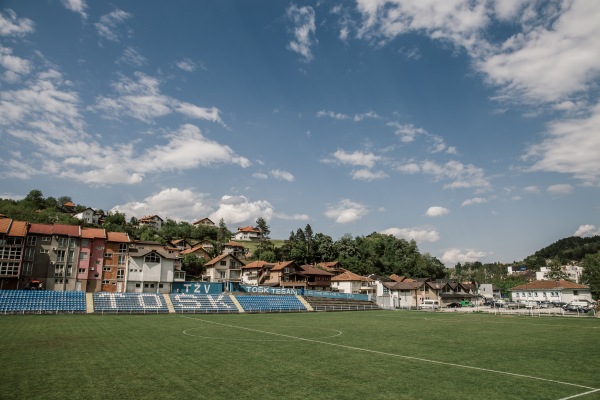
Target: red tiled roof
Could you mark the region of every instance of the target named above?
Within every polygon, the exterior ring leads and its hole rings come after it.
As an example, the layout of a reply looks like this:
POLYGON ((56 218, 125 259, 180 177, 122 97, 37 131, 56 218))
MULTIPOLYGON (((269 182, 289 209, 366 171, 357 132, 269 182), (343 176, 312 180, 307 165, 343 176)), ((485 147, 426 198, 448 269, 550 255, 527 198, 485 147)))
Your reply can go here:
POLYGON ((256 260, 258 261, 254 261, 242 267, 242 269, 251 269, 262 268, 265 266, 274 266, 275 264, 260 260, 256 260))
POLYGON ((227 243, 223 246, 228 247, 241 247, 243 248, 244 246, 234 241, 231 241, 227 243))
POLYGON ((53 232, 53 226, 49 224, 43 224, 33 223, 30 225, 29 232, 31 234, 36 234, 51 235, 53 232))
POLYGON ((237 261, 242 265, 244 264, 236 257, 231 254, 223 254, 209 261, 205 264, 205 267, 211 267, 215 264, 220 261, 224 258, 229 256, 230 257, 234 258, 237 261))
POLYGON ((97 228, 87 228, 83 227, 82 230, 81 237, 84 238, 92 239, 97 238, 101 238, 106 239, 106 233, 105 229, 97 228))
POLYGON ((309 265, 303 265, 299 267, 305 272, 302 272, 302 274, 307 275, 313 275, 330 276, 334 276, 334 274, 332 274, 319 268, 309 265))
POLYGON ((346 271, 341 274, 336 276, 331 279, 333 281, 354 281, 369 282, 373 281, 371 279, 367 277, 361 276, 350 271, 346 271))
POLYGON ((123 232, 107 232, 107 241, 112 242, 130 243, 130 240, 127 233, 123 232))
POLYGON ((528 283, 517 286, 509 289, 510 291, 525 290, 532 290, 573 289, 589 289, 589 287, 585 285, 575 283, 570 281, 564 280, 555 281, 551 280, 536 280, 528 283))
POLYGON ((292 261, 282 261, 284 262, 279 262, 275 264, 275 266, 270 270, 273 271, 277 271, 281 270, 289 265, 295 263, 292 261))
POLYGON ((392 274, 389 278, 396 282, 403 282, 406 278, 405 276, 401 276, 394 274, 392 274))
POLYGON ((238 232, 254 232, 259 233, 261 232, 260 229, 255 228, 251 226, 247 226, 245 227, 238 227, 238 232))
POLYGON ((17 221, 10 219, 4 218, 0 220, 0 233, 6 234, 7 236, 16 237, 25 237, 27 233, 28 223, 21 221, 17 221))

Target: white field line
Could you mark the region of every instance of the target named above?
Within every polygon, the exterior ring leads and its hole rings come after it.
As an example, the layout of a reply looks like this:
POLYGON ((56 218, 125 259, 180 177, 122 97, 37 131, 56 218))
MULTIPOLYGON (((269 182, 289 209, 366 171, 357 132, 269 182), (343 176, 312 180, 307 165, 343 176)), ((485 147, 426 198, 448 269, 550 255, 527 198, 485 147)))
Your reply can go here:
POLYGON ((269 335, 278 336, 314 343, 322 344, 342 348, 375 354, 400 358, 410 360, 442 365, 487 372, 528 379, 541 381, 582 388, 591 390, 586 393, 592 393, 600 390, 600 389, 582 385, 528 375, 514 373, 478 367, 440 361, 410 356, 402 355, 374 350, 327 342, 313 339, 309 339, 251 328, 226 324, 185 316, 180 317, 217 325, 238 329, 246 330, 269 335))
POLYGON ((567 400, 579 397, 585 396, 589 394, 595 393, 600 391, 600 389, 596 389, 594 390, 593 390, 582 393, 567 397, 559 399, 560 400, 567 400))

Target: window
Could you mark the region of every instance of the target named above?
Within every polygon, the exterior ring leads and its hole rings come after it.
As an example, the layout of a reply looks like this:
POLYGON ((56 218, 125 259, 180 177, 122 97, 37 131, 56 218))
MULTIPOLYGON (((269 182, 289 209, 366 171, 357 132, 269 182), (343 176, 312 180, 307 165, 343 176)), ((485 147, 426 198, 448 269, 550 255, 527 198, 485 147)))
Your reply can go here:
POLYGON ((578 291, 577 290, 573 290, 573 295, 576 296, 578 295, 578 291))
POLYGON ((127 244, 125 243, 120 243, 119 246, 119 253, 126 253, 127 251, 127 244))
POLYGON ((49 254, 49 250, 47 249, 42 249, 44 248, 40 249, 40 254, 49 254))
POLYGON ((147 263, 159 263, 160 261, 160 256, 154 252, 147 255, 146 254, 145 261, 147 263))
POLYGON ((58 250, 57 253, 57 257, 56 261, 59 262, 64 262, 65 260, 65 250, 58 250))
POLYGON ((82 239, 81 242, 81 246, 84 247, 89 247, 89 239, 82 239))
POLYGON ((124 274, 125 270, 123 268, 119 268, 117 271, 117 279, 124 279, 124 274))
POLYGON ((219 275, 221 279, 225 279, 226 277, 226 271, 219 271, 219 275))
POLYGON ((49 242, 51 241, 51 237, 49 236, 44 236, 42 237, 41 238, 41 242, 49 242))
POLYGON ((140 283, 136 283, 135 286, 136 288, 140 288, 141 286, 141 284, 140 283))
POLYGON ((96 249, 99 250, 104 250, 104 247, 102 246, 96 246, 96 249))
POLYGON ((33 236, 28 236, 26 240, 26 245, 29 246, 35 246, 37 241, 37 237, 33 236))
POLYGON ((84 268, 79 268, 78 271, 78 273, 85 273, 86 271, 86 269, 84 268))
POLYGON ((102 284, 105 285, 109 284, 111 282, 108 280, 102 280, 102 284))
POLYGON ((112 258, 112 253, 104 253, 104 258, 112 258))
POLYGON ((31 248, 27 248, 25 251, 25 260, 30 261, 31 261, 34 259, 35 249, 31 248))
POLYGON ((79 256, 79 260, 87 260, 88 256, 88 253, 82 252, 80 252, 79 256))
POLYGON ((125 255, 123 254, 119 254, 118 256, 118 260, 117 264, 120 265, 125 265, 125 255))
POLYGON ((58 247, 66 247, 68 239, 64 237, 59 237, 58 240, 58 247))
POLYGON ((108 272, 109 272, 111 271, 111 267, 109 267, 105 266, 104 268, 103 266, 103 271, 108 272))
POLYGON ((23 264, 23 275, 25 275, 29 276, 32 274, 33 264, 34 263, 28 262, 27 262, 23 264))
POLYGON ((70 250, 68 254, 68 262, 72 263, 74 258, 74 251, 70 250))
POLYGON ((221 266, 225 266, 227 265, 226 260, 221 260, 220 263, 221 266))

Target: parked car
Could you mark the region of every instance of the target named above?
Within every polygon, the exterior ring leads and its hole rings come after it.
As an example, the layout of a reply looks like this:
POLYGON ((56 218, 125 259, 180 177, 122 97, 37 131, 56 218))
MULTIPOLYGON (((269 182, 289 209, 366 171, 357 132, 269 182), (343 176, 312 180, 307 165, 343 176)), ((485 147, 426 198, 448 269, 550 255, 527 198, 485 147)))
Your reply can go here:
POLYGON ((501 308, 506 307, 506 303, 507 304, 505 300, 497 300, 492 303, 493 307, 497 308, 501 308))
POLYGON ((470 301, 468 301, 464 300, 460 302, 461 307, 472 307, 475 305, 470 301))
POLYGON ((419 304, 418 307, 419 310, 435 310, 439 308, 440 306, 439 301, 437 300, 425 299, 427 300, 423 300, 423 303, 419 304))
POLYGON ((539 304, 537 302, 533 301, 529 301, 525 303, 525 308, 531 309, 538 308, 539 308, 539 304))
POLYGON ((446 308, 458 308, 462 307, 461 303, 457 302, 453 302, 446 305, 446 308))
POLYGON ((553 301, 555 302, 552 302, 555 307, 557 307, 564 308, 567 304, 568 303, 557 301, 553 301))
POLYGON ((574 304, 570 303, 563 309, 568 312, 581 312, 586 313, 590 311, 590 308, 585 306, 581 306, 574 304))

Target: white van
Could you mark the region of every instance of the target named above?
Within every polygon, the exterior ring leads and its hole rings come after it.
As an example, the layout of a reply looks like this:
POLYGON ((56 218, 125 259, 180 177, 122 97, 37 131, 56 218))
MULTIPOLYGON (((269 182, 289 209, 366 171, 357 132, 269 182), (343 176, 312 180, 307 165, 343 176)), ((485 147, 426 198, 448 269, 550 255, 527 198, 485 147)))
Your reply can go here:
POLYGON ((434 310, 439 309, 440 305, 438 300, 426 299, 424 299, 422 304, 418 305, 418 309, 421 310, 434 310))

